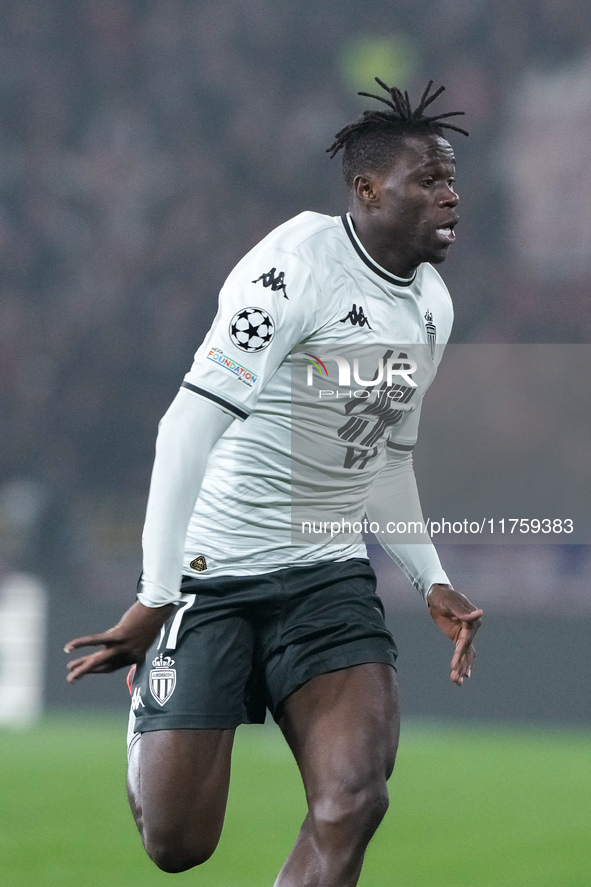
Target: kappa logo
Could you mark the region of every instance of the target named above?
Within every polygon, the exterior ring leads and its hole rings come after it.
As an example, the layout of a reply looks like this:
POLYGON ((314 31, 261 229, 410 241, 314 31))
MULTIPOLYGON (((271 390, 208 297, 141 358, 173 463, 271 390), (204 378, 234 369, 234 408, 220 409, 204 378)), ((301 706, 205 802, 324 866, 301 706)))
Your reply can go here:
POLYGON ((140 707, 145 707, 141 697, 140 688, 136 687, 133 692, 131 702, 131 707, 134 712, 140 707))
POLYGON ((371 331, 372 328, 367 317, 364 312, 363 308, 360 304, 359 310, 354 302, 352 308, 346 316, 340 320, 341 323, 345 323, 349 320, 353 326, 357 325, 360 327, 367 326, 371 331))
POLYGON ((257 279, 251 282, 255 284, 262 280, 264 288, 271 287, 273 292, 282 291, 285 299, 288 299, 285 282, 285 276, 283 271, 276 273, 276 268, 274 267, 268 272, 263 274, 257 279))
POLYGON ((171 698, 176 686, 176 670, 171 667, 175 661, 169 656, 163 657, 162 652, 160 655, 153 660, 152 664, 154 667, 149 674, 149 686, 151 694, 161 707, 171 698))

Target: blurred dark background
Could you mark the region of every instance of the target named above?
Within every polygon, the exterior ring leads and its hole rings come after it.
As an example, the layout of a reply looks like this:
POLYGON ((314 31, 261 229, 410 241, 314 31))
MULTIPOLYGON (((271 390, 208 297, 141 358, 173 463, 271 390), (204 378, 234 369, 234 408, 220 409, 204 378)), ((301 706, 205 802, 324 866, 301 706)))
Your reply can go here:
MULTIPOLYGON (((0 424, 0 579, 18 569, 41 577, 50 593, 48 699, 55 704, 108 701, 111 683, 70 691, 63 687, 58 650, 72 633, 100 630, 132 601, 141 561, 140 533, 157 426, 213 316, 219 288, 235 262, 273 227, 305 208, 338 215, 347 206, 338 163, 324 153, 336 131, 373 102, 355 97, 358 89, 371 89, 373 75, 409 90, 415 102, 429 78, 447 87, 437 109, 465 111, 470 138, 450 135, 458 157, 458 187, 462 200, 458 242, 442 271, 457 304, 454 343, 591 343, 591 17, 587 0, 395 0, 333 0, 280 3, 262 0, 6 0, 0 3, 0 424)), ((559 655, 568 637, 588 634, 591 611, 589 546, 465 546, 443 546, 442 557, 456 583, 488 609, 490 664, 477 714, 492 717, 518 716, 532 683, 509 705, 502 698, 503 676, 495 665, 531 649, 527 675, 538 684, 540 704, 530 716, 590 717, 588 695, 574 692, 569 715, 557 685, 553 703, 543 699, 542 673, 556 657, 565 676, 584 672, 587 662, 559 655)), ((378 553, 376 560, 392 618, 424 620, 416 595, 378 553)), ((440 713, 437 693, 421 713, 440 713)), ((420 651, 423 627, 410 647, 420 651)), ((419 670, 430 659, 416 655, 419 670)))

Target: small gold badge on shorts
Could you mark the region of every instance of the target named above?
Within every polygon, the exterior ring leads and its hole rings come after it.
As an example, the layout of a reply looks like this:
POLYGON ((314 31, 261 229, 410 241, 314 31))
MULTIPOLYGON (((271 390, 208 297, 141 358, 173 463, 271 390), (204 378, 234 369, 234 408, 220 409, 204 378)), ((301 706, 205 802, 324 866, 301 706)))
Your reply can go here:
POLYGON ((194 570, 198 572, 203 572, 207 570, 207 565, 205 557, 200 555, 192 561, 190 563, 190 567, 194 570))

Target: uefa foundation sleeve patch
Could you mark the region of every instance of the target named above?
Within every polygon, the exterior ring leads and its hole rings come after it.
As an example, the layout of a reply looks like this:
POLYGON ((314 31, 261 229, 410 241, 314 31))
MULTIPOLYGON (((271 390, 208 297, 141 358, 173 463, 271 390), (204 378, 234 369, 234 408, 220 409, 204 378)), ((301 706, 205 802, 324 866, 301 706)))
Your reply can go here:
POLYGON ((214 346, 206 353, 206 358, 221 367, 235 376, 237 380, 249 387, 253 387, 256 383, 258 379, 258 375, 237 360, 228 355, 220 348, 214 346))

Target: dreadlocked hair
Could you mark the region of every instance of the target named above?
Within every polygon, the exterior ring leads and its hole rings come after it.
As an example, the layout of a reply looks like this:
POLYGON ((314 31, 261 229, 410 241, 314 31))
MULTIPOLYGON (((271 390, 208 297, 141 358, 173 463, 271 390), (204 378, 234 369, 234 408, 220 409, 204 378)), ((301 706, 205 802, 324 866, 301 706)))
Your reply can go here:
POLYGON ((356 120, 346 126, 338 132, 332 145, 326 149, 332 159, 343 148, 343 172, 347 186, 352 186, 355 176, 361 171, 377 171, 386 167, 392 160, 392 148, 401 143, 405 136, 428 134, 442 135, 442 129, 451 129, 468 137, 467 131, 453 124, 441 121, 454 116, 463 116, 465 112, 455 111, 426 117, 424 112, 441 94, 446 87, 441 86, 430 95, 433 80, 429 81, 418 105, 413 112, 407 91, 403 92, 396 87, 389 87, 376 76, 375 81, 388 93, 389 98, 360 91, 358 95, 375 99, 387 106, 388 110, 367 110, 356 120))

